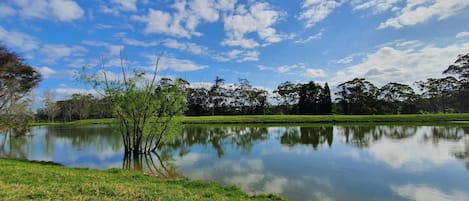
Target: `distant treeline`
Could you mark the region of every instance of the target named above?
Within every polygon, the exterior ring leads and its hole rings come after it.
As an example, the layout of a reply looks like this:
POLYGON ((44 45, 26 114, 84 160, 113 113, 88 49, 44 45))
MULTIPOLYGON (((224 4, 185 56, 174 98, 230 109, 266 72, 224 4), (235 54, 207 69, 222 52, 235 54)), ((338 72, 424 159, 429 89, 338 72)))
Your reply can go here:
MULTIPOLYGON (((457 60, 442 73, 448 77, 440 78, 429 78, 425 80, 414 82, 420 92, 416 93, 411 86, 404 84, 391 82, 380 88, 363 78, 357 78, 338 84, 334 102, 331 98, 331 91, 327 83, 323 86, 313 81, 306 83, 294 83, 287 81, 279 84, 272 94, 264 89, 253 87, 247 79, 239 79, 238 83, 231 85, 224 85, 224 79, 217 77, 211 87, 191 87, 186 81, 187 105, 186 115, 191 116, 224 115, 292 114, 402 114, 448 112, 469 112, 469 54, 458 56, 457 60)), ((98 98, 91 95, 73 94, 70 99, 54 102, 47 100, 44 108, 38 110, 37 115, 38 120, 53 120, 68 121, 95 118, 107 118, 112 117, 112 103, 105 98, 98 98)), ((164 78, 158 82, 161 86, 173 84, 173 80, 164 78)))

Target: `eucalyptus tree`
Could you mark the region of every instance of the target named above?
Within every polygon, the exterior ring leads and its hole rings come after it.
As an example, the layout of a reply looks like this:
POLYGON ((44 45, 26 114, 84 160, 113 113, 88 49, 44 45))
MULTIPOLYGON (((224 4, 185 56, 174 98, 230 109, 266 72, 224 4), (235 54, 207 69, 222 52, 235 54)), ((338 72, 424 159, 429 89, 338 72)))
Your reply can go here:
POLYGON ((337 98, 336 98, 341 108, 342 113, 347 114, 374 114, 378 112, 377 97, 378 88, 373 84, 363 78, 354 78, 353 80, 347 81, 338 85, 337 87, 339 90, 336 94, 337 98))
POLYGON ((226 100, 226 90, 224 86, 224 79, 217 76, 214 83, 211 87, 209 91, 209 95, 211 106, 211 115, 217 115, 221 113, 222 105, 226 100))
POLYGON ((312 81, 308 82, 310 83, 303 84, 300 86, 299 95, 299 99, 298 106, 300 115, 301 114, 318 114, 319 108, 319 104, 321 100, 321 96, 323 91, 323 89, 320 85, 315 83, 312 81))
POLYGON ((426 110, 432 112, 449 112, 453 111, 456 107, 457 101, 457 93, 460 89, 460 84, 458 80, 451 76, 441 78, 429 78, 424 81, 420 81, 416 82, 417 86, 419 87, 422 92, 422 97, 425 99, 426 103, 425 105, 427 106, 426 110))
POLYGON ((459 110, 462 112, 469 112, 469 99, 466 97, 469 97, 469 53, 468 53, 464 55, 458 55, 458 56, 455 62, 451 65, 444 71, 443 70, 443 74, 448 75, 456 75, 459 79, 458 81, 460 85, 459 90, 456 95, 457 100, 459 104, 459 110))
POLYGON ((298 84, 294 84, 289 81, 285 81, 287 82, 280 83, 277 87, 277 89, 273 91, 274 93, 278 95, 276 98, 279 102, 279 105, 283 111, 282 113, 289 114, 290 114, 294 113, 293 108, 298 102, 299 100, 299 86, 298 84))
POLYGON ((158 57, 151 76, 146 76, 146 72, 140 71, 133 69, 132 73, 128 74, 128 68, 125 64, 125 62, 121 62, 121 70, 122 74, 120 79, 111 79, 109 74, 104 70, 94 74, 81 73, 81 79, 87 82, 91 82, 95 88, 111 101, 113 108, 113 112, 118 121, 118 131, 121 133, 124 144, 126 156, 131 153, 135 155, 155 151, 165 139, 171 138, 175 133, 178 127, 177 122, 173 120, 175 116, 183 114, 186 107, 186 91, 181 80, 175 80, 175 81, 164 79, 158 82, 157 78, 157 74, 160 57, 158 57))
POLYGON ((378 95, 378 99, 383 102, 383 109, 385 113, 399 114, 400 113, 414 113, 416 109, 415 102, 417 100, 417 96, 412 87, 408 85, 402 84, 400 83, 390 82, 379 89, 378 95))
POLYGON ((32 115, 25 115, 28 111, 27 102, 24 98, 31 92, 31 90, 37 86, 41 80, 41 75, 32 67, 26 64, 23 59, 15 53, 8 50, 3 46, 0 45, 0 123, 4 123, 8 127, 15 126, 15 127, 28 125, 26 121, 30 121, 34 118, 26 118, 32 115))
POLYGON ((58 103, 55 101, 54 100, 55 95, 53 91, 49 90, 48 90, 44 92, 43 102, 44 100, 44 107, 43 112, 44 110, 45 115, 47 115, 47 120, 50 122, 55 120, 55 118, 59 113, 61 108, 60 108, 58 103))

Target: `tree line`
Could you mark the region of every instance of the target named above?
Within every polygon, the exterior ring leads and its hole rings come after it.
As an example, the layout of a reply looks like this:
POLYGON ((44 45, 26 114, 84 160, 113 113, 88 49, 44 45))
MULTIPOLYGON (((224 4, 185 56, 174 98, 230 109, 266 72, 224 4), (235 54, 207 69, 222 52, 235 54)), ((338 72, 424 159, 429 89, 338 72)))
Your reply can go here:
MULTIPOLYGON (((190 116, 225 115, 298 114, 302 115, 329 114, 403 114, 453 112, 469 112, 469 54, 458 56, 457 60, 443 72, 446 77, 440 78, 429 78, 425 80, 414 82, 420 92, 418 94, 412 86, 400 83, 390 82, 380 88, 364 78, 356 78, 339 84, 336 89, 334 102, 331 97, 331 92, 328 83, 321 85, 312 81, 305 83, 295 83, 288 81, 279 84, 271 95, 267 90, 252 86, 248 79, 239 79, 237 84, 226 85, 224 78, 216 77, 212 85, 208 87, 191 87, 187 81, 177 79, 185 86, 183 91, 186 95, 187 108, 184 114, 190 116)), ((92 118, 105 118, 112 117, 112 111, 109 100, 105 98, 98 98, 90 94, 86 95, 74 94, 69 99, 53 102, 46 93, 44 97, 45 107, 38 110, 37 115, 40 120, 52 120, 68 121, 92 118)), ((164 78, 159 81, 158 85, 170 86, 174 81, 168 78, 164 78)))

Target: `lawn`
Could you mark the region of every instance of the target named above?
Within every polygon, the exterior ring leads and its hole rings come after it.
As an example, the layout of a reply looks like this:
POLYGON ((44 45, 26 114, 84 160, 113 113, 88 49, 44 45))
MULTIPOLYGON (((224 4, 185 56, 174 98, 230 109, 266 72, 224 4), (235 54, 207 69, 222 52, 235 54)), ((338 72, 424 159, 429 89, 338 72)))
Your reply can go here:
MULTIPOLYGON (((199 117, 187 116, 177 117, 176 119, 185 124, 270 124, 293 123, 448 123, 452 122, 469 123, 469 113, 454 113, 452 114, 420 114, 398 115, 254 115, 232 116, 197 116, 199 117)), ((32 126, 47 125, 73 125, 104 124, 115 123, 116 119, 91 119, 87 120, 83 120, 63 123, 33 123, 32 126)))
POLYGON ((185 179, 171 180, 164 180, 158 179, 140 172, 117 169, 104 170, 96 170, 69 168, 49 163, 41 162, 32 162, 4 159, 0 159, 0 200, 95 200, 160 200, 164 201, 171 200, 283 200, 285 199, 274 195, 266 195, 250 196, 234 186, 225 186, 211 182, 198 181, 185 179))

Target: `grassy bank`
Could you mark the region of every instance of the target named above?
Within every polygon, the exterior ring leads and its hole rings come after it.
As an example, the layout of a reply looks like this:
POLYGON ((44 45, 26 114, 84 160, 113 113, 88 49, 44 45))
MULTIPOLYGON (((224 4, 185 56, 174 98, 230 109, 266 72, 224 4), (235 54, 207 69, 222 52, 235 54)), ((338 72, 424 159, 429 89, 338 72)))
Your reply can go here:
MULTIPOLYGON (((177 117, 178 120, 185 124, 254 124, 258 123, 267 124, 292 123, 428 123, 463 122, 469 122, 469 116, 468 112, 463 114, 422 114, 400 115, 260 115, 238 116, 212 116, 190 117, 177 117)), ((90 120, 85 120, 63 123, 34 123, 33 126, 44 125, 75 125, 100 124, 106 124, 115 122, 115 119, 92 119, 90 120)))
POLYGON ((70 168, 46 163, 21 161, 5 159, 0 159, 0 200, 116 200, 208 200, 282 200, 284 199, 273 195, 250 196, 235 187, 230 187, 208 182, 199 181, 181 180, 161 180, 144 174, 140 172, 115 169, 107 170, 106 171, 70 168))

